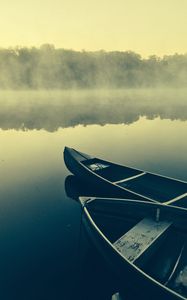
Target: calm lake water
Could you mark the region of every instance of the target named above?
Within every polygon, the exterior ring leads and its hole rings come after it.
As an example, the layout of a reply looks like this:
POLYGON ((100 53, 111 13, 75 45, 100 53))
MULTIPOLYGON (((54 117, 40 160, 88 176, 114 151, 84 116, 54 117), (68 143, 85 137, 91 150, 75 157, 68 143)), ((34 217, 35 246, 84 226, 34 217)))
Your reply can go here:
POLYGON ((176 90, 165 91, 161 90, 128 91, 80 91, 62 92, 58 91, 38 92, 1 92, 0 97, 0 235, 0 296, 3 300, 16 299, 22 300, 75 299, 80 300, 103 299, 110 299, 111 290, 115 290, 113 279, 108 277, 109 273, 96 253, 83 236, 81 225, 81 213, 79 204, 74 200, 68 197, 64 188, 66 177, 70 174, 64 165, 63 158, 63 149, 65 145, 109 160, 184 180, 187 180, 187 104, 186 91, 176 90))

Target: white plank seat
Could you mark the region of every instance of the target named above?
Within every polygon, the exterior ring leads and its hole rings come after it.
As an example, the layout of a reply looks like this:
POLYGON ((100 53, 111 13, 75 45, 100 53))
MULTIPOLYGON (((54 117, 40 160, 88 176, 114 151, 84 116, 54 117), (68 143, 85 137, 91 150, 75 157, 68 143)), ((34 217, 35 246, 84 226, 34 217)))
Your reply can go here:
POLYGON ((164 237, 166 237, 169 229, 172 223, 168 221, 159 221, 149 218, 144 218, 137 224, 126 233, 117 240, 113 244, 116 248, 121 254, 125 258, 136 265, 141 267, 145 264, 148 259, 158 248, 164 237))

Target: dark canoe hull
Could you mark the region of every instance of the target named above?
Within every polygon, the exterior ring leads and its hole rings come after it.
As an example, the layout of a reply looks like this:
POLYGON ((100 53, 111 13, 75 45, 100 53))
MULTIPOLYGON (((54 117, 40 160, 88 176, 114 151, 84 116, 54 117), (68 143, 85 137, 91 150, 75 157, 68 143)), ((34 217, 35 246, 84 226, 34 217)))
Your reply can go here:
MULTIPOLYGON (((131 297, 134 295, 138 296, 138 298, 134 298, 132 299, 148 300, 153 299, 158 300, 174 300, 185 299, 184 297, 166 288, 161 285, 156 281, 148 277, 142 272, 131 264, 118 253, 108 242, 107 239, 97 227, 94 222, 87 213, 85 208, 83 208, 83 225, 87 232, 88 236, 92 243, 96 248, 110 267, 112 272, 117 276, 118 284, 120 295, 124 295, 124 299, 126 299, 126 295, 131 295, 131 297)), ((150 205, 147 202, 145 208, 150 205)))
POLYGON ((160 202, 183 207, 187 206, 187 183, 181 181, 136 169, 124 166, 121 166, 107 161, 92 157, 88 155, 67 147, 65 147, 64 154, 64 160, 66 165, 70 172, 82 179, 83 181, 98 187, 100 186, 102 190, 102 195, 113 197, 126 198, 151 202, 160 202), (110 168, 99 171, 94 171, 89 168, 89 163, 95 162, 103 164, 109 164, 110 168), (126 176, 124 181, 118 180, 126 176), (108 169, 112 169, 107 175, 108 169))
POLYGON ((80 163, 85 159, 92 159, 92 157, 87 155, 83 153, 77 152, 73 149, 69 148, 66 147, 64 151, 64 160, 65 164, 69 171, 80 178, 84 181, 90 184, 94 185, 98 185, 100 186, 102 190, 102 194, 119 197, 122 198, 127 198, 131 199, 131 198, 139 200, 143 200, 146 201, 147 199, 136 194, 132 193, 113 185, 109 182, 105 180, 101 177, 97 177, 93 172, 91 172, 80 163))

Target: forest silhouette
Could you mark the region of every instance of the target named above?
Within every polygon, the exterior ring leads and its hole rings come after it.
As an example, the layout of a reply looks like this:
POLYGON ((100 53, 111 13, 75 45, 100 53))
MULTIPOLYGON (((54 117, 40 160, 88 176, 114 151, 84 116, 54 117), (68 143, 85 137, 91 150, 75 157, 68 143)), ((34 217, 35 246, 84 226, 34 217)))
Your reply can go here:
POLYGON ((46 44, 39 48, 33 47, 29 48, 23 47, 10 48, 6 49, 0 48, 0 89, 71 89, 116 88, 128 88, 167 87, 186 87, 187 83, 187 54, 177 54, 164 56, 161 58, 157 56, 151 56, 147 58, 143 58, 138 54, 131 51, 119 52, 120 51, 107 52, 102 50, 94 52, 68 50, 64 49, 55 49, 54 45, 46 44))

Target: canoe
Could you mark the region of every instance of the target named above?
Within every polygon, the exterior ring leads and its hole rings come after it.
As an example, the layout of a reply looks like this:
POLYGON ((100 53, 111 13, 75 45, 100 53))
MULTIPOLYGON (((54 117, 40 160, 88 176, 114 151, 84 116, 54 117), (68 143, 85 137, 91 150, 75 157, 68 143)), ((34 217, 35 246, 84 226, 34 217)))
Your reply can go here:
POLYGON ((156 174, 126 166, 121 165, 97 158, 91 156, 71 148, 65 147, 64 152, 64 160, 66 165, 70 172, 77 176, 87 183, 93 184, 98 187, 100 186, 102 190, 102 195, 104 194, 108 197, 115 197, 132 199, 153 202, 159 202, 178 206, 187 207, 187 182, 156 174))
POLYGON ((127 294, 132 296, 132 299, 147 299, 172 300, 187 299, 187 209, 144 201, 125 199, 120 199, 85 197, 80 197, 80 201, 83 210, 82 219, 82 223, 85 228, 88 235, 94 245, 106 261, 117 278, 118 282, 118 287, 121 299, 128 299, 127 294))

